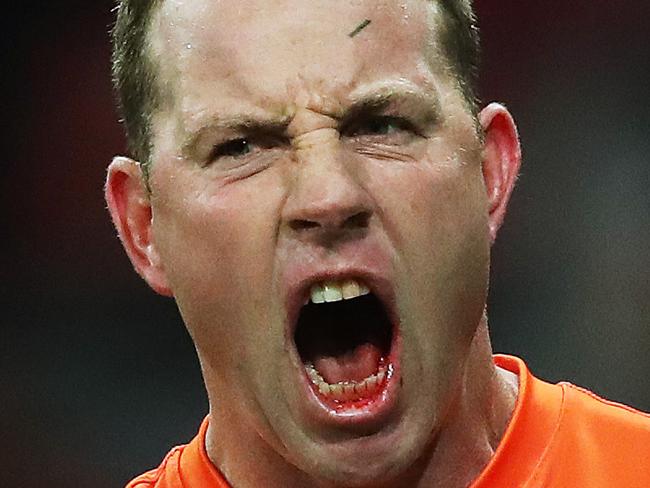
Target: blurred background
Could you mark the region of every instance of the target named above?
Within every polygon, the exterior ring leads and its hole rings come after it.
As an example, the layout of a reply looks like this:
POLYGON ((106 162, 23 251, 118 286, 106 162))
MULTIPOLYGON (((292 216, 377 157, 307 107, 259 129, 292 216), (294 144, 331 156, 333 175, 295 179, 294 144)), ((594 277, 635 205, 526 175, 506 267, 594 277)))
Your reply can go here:
MULTIPOLYGON (((197 359, 172 301, 155 296, 133 272, 110 223, 102 196, 105 168, 112 155, 126 151, 109 81, 109 31, 112 2, 63 0, 22 7, 1 19, 4 66, 3 160, 0 166, 1 219, 4 250, 0 255, 0 293, 3 309, 0 349, 0 487, 120 487, 132 476, 157 465, 171 446, 191 439, 207 409, 197 359)), ((641 409, 650 410, 650 256, 650 161, 650 54, 650 2, 590 0, 535 2, 477 1, 483 36, 482 99, 505 101, 519 123, 525 162, 506 223, 494 248, 490 319, 495 350, 523 356, 537 376, 551 381, 568 380, 641 409)))

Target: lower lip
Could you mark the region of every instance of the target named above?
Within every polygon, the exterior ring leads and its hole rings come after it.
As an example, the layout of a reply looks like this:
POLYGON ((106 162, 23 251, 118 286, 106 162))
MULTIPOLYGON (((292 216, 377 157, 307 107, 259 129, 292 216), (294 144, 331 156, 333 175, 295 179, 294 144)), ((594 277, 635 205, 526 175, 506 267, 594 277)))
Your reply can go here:
POLYGON ((399 355, 401 343, 398 336, 396 326, 389 356, 384 361, 387 371, 383 382, 372 395, 358 400, 350 401, 337 401, 320 393, 317 387, 308 377, 304 367, 302 377, 303 391, 307 399, 308 411, 317 421, 332 425, 352 427, 356 426, 363 427, 371 427, 386 420, 396 408, 400 382, 400 372, 399 355))

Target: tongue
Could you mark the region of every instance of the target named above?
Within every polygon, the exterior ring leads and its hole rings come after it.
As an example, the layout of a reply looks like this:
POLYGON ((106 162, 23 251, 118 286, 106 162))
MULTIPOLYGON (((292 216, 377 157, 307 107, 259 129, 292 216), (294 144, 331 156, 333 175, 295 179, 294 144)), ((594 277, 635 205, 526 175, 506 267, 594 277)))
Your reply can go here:
POLYGON ((348 381, 361 381, 374 373, 378 370, 378 366, 381 356, 381 350, 377 346, 370 343, 364 343, 349 351, 341 355, 335 356, 319 356, 314 361, 314 365, 325 381, 331 384, 348 381))

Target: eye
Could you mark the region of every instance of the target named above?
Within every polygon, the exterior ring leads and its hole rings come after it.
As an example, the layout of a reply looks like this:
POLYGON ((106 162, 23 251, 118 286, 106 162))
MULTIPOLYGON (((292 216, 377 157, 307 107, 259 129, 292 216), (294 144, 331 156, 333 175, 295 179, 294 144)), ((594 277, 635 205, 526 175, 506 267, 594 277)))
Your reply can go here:
POLYGON ((250 142, 244 138, 238 138, 216 145, 212 151, 210 159, 213 160, 222 157, 241 157, 249 154, 252 150, 250 142))
POLYGON ((389 116, 376 116, 361 121, 349 128, 348 133, 354 136, 381 136, 392 135, 404 131, 414 132, 413 126, 407 121, 401 118, 389 116))
POLYGON ((242 178, 258 173, 271 166, 288 146, 285 138, 272 134, 256 133, 244 135, 213 144, 207 157, 202 161, 202 167, 206 168, 210 167, 217 174, 235 176, 242 178))

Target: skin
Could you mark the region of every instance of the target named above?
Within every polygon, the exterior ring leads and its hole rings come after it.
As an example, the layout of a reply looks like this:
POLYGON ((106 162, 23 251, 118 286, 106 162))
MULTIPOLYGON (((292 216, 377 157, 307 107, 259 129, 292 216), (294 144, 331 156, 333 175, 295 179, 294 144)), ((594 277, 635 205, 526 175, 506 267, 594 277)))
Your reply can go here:
POLYGON ((134 267, 156 292, 174 297, 198 351, 210 404, 210 425, 206 441, 209 457, 234 486, 467 486, 488 463, 505 429, 516 399, 516 380, 493 365, 485 315, 490 249, 502 220, 519 167, 520 151, 514 122, 504 107, 491 103, 478 117, 484 136, 477 135, 476 124, 436 44, 436 8, 434 2, 288 0, 284 2, 192 0, 166 0, 154 21, 149 38, 170 97, 154 118, 153 160, 148 194, 137 161, 116 157, 109 167, 106 194, 109 210, 134 267), (370 268, 387 280, 394 291, 402 346, 400 362, 402 384, 391 414, 369 427, 334 425, 323 421, 306 407, 303 390, 296 387, 301 370, 287 325, 286 299, 295 278, 313 270, 338 272, 370 268), (390 100, 377 111, 350 112, 361 100, 390 100), (269 124, 264 133, 232 127, 245 121, 269 124), (219 144, 252 134, 250 146, 219 144), (373 21, 352 39, 347 35, 365 18, 373 21))

